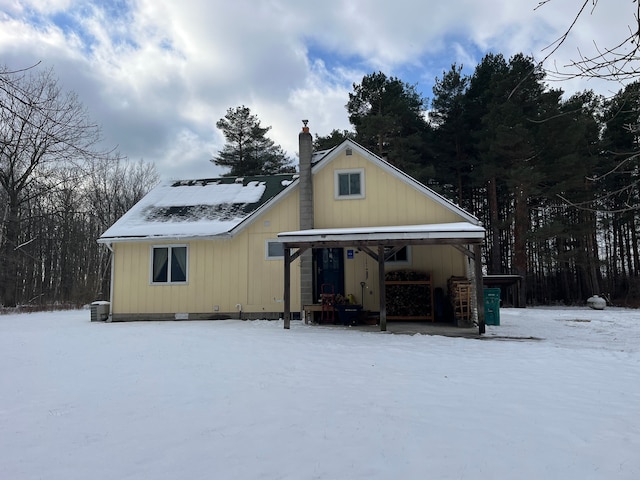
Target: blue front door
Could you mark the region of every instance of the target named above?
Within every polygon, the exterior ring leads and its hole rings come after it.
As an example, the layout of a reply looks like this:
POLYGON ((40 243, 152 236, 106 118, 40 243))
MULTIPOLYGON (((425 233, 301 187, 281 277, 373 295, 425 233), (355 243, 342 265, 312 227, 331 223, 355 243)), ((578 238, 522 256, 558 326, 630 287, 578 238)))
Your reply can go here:
POLYGON ((322 291, 322 285, 332 285, 333 293, 344 295, 344 253, 342 248, 324 248, 314 250, 314 263, 316 274, 316 281, 314 287, 315 293, 314 298, 318 299, 322 291))

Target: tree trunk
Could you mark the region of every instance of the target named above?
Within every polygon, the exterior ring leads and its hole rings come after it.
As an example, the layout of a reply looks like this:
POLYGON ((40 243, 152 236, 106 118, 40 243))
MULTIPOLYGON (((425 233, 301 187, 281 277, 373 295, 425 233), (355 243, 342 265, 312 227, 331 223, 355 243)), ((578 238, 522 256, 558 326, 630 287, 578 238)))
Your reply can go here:
POLYGON ((513 266, 516 274, 521 276, 522 280, 519 303, 522 306, 526 305, 527 291, 527 261, 526 238, 530 223, 527 199, 524 189, 521 186, 516 188, 514 199, 514 239, 513 266))
POLYGON ((636 227, 636 223, 635 216, 632 216, 630 222, 630 227, 632 239, 632 251, 634 262, 634 276, 638 276, 640 269, 640 257, 638 235, 638 230, 636 227))
POLYGON ((497 192, 496 181, 495 176, 489 180, 487 187, 487 191, 489 207, 490 223, 490 238, 491 244, 489 266, 489 273, 493 274, 497 274, 501 273, 500 237, 499 218, 497 192))
POLYGON ((596 233, 596 226, 595 215, 592 213, 585 213, 585 219, 592 227, 585 235, 588 268, 588 272, 590 279, 591 295, 599 295, 601 292, 599 268, 599 258, 597 246, 596 233))
POLYGON ((0 305, 7 307, 15 307, 17 304, 17 287, 18 269, 17 254, 16 250, 18 246, 19 234, 19 207, 17 198, 14 196, 9 196, 8 212, 5 233, 4 241, 0 248, 0 263, 2 267, 0 270, 0 305))

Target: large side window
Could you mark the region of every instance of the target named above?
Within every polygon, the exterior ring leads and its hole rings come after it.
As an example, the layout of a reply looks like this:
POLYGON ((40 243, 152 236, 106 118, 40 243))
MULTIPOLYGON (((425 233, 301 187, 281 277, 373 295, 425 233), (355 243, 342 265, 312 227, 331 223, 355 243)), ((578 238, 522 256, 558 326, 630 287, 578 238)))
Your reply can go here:
POLYGON ((334 179, 335 183, 335 197, 338 199, 347 199, 364 198, 365 196, 364 169, 356 169, 352 170, 336 170, 334 179))
POLYGON ((185 283, 187 280, 187 245, 170 245, 168 246, 156 246, 152 247, 152 257, 151 280, 154 284, 177 283, 185 283))

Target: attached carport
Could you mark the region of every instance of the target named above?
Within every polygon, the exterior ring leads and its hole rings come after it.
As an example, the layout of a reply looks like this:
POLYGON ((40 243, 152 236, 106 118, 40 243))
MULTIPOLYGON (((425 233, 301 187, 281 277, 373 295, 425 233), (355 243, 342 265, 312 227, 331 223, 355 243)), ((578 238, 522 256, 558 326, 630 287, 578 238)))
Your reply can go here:
POLYGON ((379 283, 378 288, 380 299, 379 311, 380 315, 380 331, 387 331, 387 322, 385 288, 385 247, 392 247, 391 252, 387 251, 386 255, 390 256, 405 246, 414 245, 450 245, 464 253, 474 263, 474 276, 479 333, 485 333, 485 322, 481 246, 485 236, 485 230, 482 226, 467 222, 437 224, 370 227, 303 230, 279 233, 278 238, 283 244, 284 250, 284 329, 290 329, 291 307, 291 263, 300 257, 307 250, 317 248, 357 247, 377 262, 379 283))

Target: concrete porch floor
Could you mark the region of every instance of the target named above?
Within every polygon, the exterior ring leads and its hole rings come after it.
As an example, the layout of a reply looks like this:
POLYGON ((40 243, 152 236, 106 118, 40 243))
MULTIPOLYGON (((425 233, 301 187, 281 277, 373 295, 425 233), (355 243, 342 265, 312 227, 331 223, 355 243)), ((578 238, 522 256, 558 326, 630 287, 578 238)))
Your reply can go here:
POLYGON ((451 323, 419 321, 387 321, 387 328, 386 332, 380 332, 380 326, 376 325, 360 324, 352 326, 347 326, 340 324, 324 324, 314 323, 313 326, 320 328, 330 328, 352 330, 367 332, 374 332, 413 335, 417 334, 430 335, 437 335, 453 337, 478 338, 482 337, 477 326, 467 328, 455 326, 451 323))

